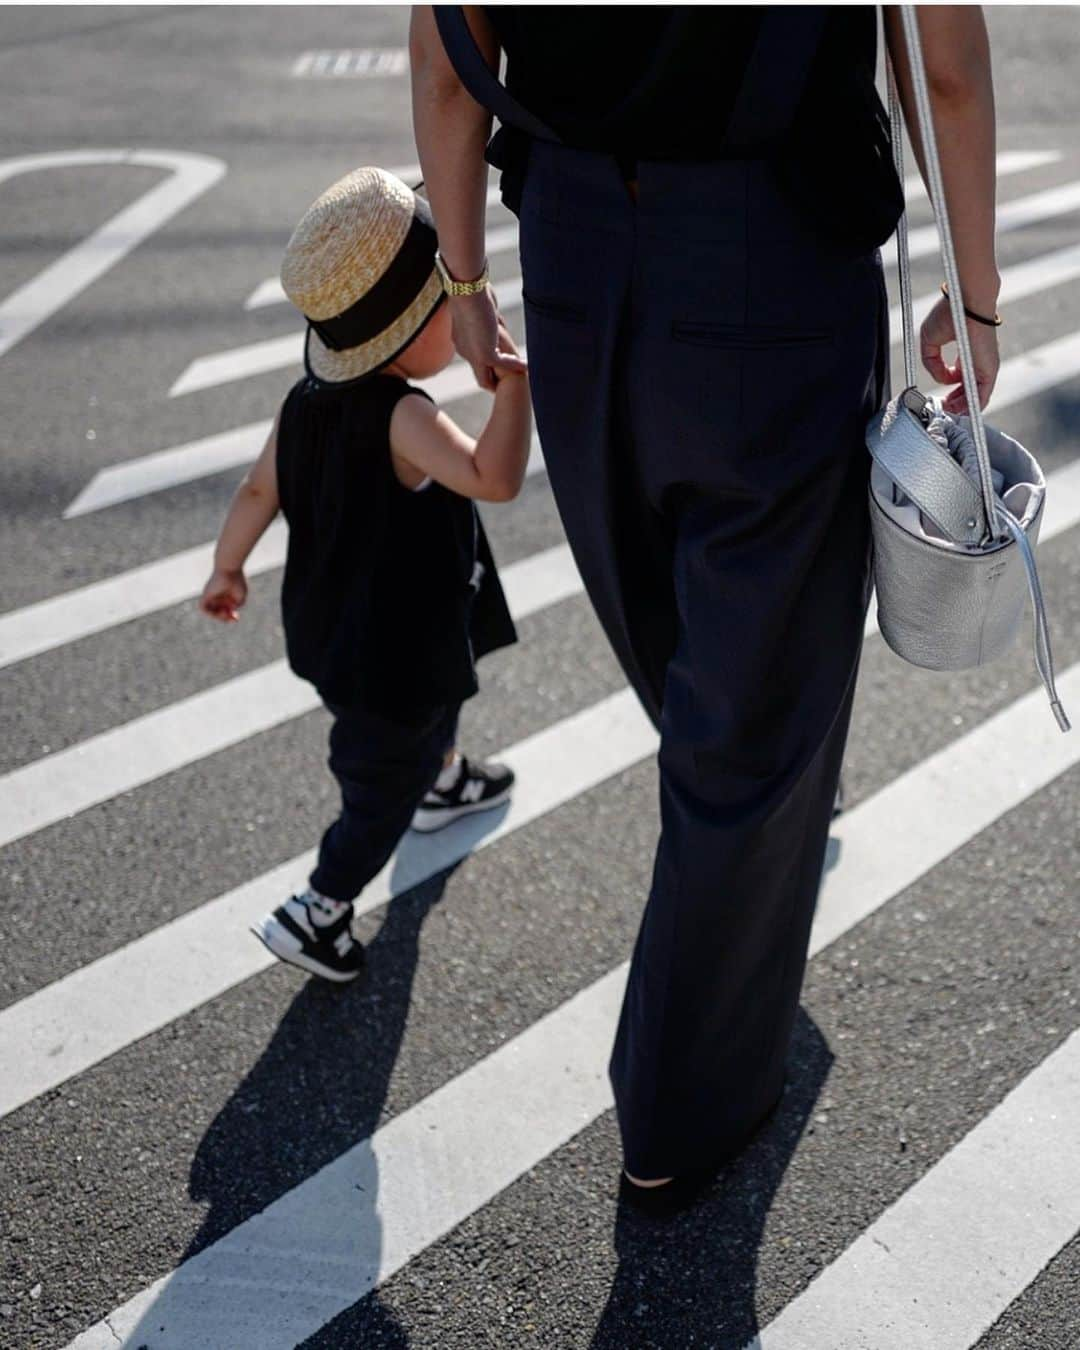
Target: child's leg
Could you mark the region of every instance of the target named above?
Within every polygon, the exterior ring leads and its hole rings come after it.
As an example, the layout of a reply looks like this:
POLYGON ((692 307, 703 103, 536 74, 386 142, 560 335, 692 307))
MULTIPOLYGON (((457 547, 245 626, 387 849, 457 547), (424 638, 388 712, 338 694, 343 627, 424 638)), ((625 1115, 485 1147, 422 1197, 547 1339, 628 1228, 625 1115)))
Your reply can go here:
POLYGON ((330 767, 341 787, 342 813, 322 838, 317 865, 309 880, 313 890, 336 901, 351 901, 381 869, 409 825, 415 809, 442 770, 447 749, 454 746, 458 708, 437 708, 407 724, 387 719, 358 708, 328 705, 335 719, 330 736, 330 767))

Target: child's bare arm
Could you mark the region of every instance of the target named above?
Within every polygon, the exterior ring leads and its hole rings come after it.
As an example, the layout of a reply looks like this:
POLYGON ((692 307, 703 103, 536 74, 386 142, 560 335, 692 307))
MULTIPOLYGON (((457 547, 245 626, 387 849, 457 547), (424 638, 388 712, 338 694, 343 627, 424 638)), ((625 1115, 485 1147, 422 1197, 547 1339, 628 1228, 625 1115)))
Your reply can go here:
POLYGON ((223 622, 235 622, 248 594, 244 565, 253 548, 277 514, 279 507, 276 468, 276 455, 278 423, 277 419, 258 458, 239 485, 231 503, 215 549, 213 572, 201 596, 199 607, 206 614, 223 622))
POLYGON ((527 376, 505 372, 497 382, 492 410, 484 430, 475 442, 446 414, 422 396, 408 395, 398 401, 390 423, 390 444, 399 476, 406 478, 408 468, 432 478, 458 494, 478 500, 498 502, 510 500, 519 492, 527 464, 531 429, 531 409, 527 376))

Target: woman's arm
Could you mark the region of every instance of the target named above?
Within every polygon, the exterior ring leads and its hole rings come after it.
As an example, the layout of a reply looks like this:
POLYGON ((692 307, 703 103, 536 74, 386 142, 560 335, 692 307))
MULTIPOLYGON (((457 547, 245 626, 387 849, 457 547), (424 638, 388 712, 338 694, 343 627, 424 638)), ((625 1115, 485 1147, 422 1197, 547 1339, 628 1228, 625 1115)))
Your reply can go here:
MULTIPOLYGON (((996 164, 994 99, 988 38, 981 6, 917 6, 917 15, 946 199, 964 302, 969 309, 988 316, 995 315, 1000 287, 994 240, 996 164)), ((909 136, 925 182, 925 164, 899 8, 884 7, 885 28, 909 136)), ((958 364, 946 366, 940 349, 956 338, 948 302, 943 297, 923 323, 921 339, 922 358, 929 373, 941 383, 957 385, 961 378, 958 364)), ((997 377, 999 360, 996 329, 968 320, 981 407, 987 404, 997 377)), ((967 410, 962 388, 956 388, 944 402, 950 412, 967 410)))
MULTIPOLYGON (((409 39, 414 131, 421 168, 438 233, 440 252, 452 276, 467 281, 479 275, 484 268, 487 173, 484 151, 490 131, 491 115, 466 92, 446 55, 431 6, 413 6, 409 39)), ((474 296, 450 297, 454 341, 459 354, 471 365, 480 387, 494 391, 497 381, 493 367, 523 373, 525 363, 508 348, 492 290, 474 296)), ((464 9, 471 29, 486 60, 497 71, 499 47, 481 8, 469 6, 464 9)))

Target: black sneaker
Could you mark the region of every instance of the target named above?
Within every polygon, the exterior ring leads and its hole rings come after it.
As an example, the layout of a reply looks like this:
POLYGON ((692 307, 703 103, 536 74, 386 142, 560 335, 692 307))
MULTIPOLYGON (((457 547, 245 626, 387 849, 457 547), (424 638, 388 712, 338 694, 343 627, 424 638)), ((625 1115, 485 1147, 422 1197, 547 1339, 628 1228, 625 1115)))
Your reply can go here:
POLYGON ((424 797, 411 822, 413 829, 422 832, 434 832, 463 816, 493 808, 508 800, 515 778, 514 772, 504 765, 480 763, 474 764, 462 755, 458 776, 452 786, 441 791, 433 787, 424 797))
POLYGON ((293 897, 252 925, 251 930, 278 959, 335 982, 348 982, 360 975, 364 962, 364 948, 351 934, 352 907, 309 894, 293 897))

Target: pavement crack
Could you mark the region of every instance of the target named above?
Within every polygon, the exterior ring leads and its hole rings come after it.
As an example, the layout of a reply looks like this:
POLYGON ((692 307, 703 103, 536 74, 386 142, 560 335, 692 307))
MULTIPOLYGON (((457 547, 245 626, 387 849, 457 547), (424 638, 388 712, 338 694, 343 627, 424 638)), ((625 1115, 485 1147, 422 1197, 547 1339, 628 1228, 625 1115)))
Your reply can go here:
POLYGON ((871 1234, 872 1240, 879 1246, 889 1254, 891 1255, 891 1250, 880 1238, 873 1234, 871 1234))
POLYGON ((108 1316, 106 1316, 104 1320, 105 1325, 113 1336, 118 1345, 123 1345, 122 1339, 113 1326, 108 1316))

